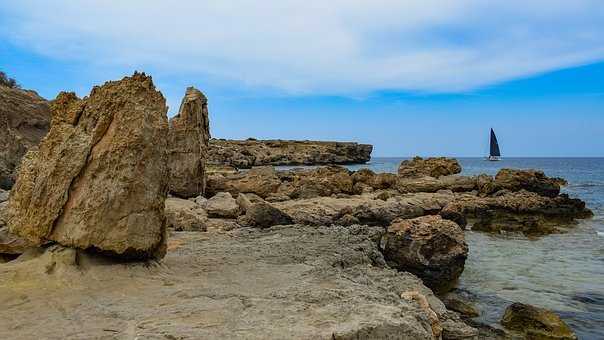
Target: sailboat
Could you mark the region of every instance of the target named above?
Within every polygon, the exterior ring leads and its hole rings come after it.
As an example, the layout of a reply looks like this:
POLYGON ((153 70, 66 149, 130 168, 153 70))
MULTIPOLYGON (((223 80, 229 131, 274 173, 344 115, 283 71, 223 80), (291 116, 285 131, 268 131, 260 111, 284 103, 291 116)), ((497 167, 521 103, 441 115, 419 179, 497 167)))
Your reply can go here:
POLYGON ((490 153, 488 158, 486 159, 489 161, 499 161, 501 156, 498 142, 494 131, 491 127, 490 134, 490 153))

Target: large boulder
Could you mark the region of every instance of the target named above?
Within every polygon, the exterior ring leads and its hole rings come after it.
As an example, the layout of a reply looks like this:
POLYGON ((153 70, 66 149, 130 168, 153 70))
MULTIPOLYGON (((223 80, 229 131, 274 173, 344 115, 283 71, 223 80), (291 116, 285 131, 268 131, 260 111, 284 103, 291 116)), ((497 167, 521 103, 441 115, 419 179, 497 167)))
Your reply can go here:
POLYGON ((206 189, 206 196, 210 197, 220 192, 228 192, 232 195, 236 196, 240 193, 253 193, 265 198, 277 192, 282 183, 275 170, 272 166, 254 168, 245 172, 230 174, 223 174, 219 173, 209 176, 206 189))
POLYGON ((546 340, 576 340, 577 337, 569 326, 554 313, 548 310, 521 303, 514 303, 507 308, 501 322, 502 325, 508 329, 521 334, 527 339, 546 340))
POLYGON ((256 202, 247 207, 245 215, 244 215, 238 220, 241 225, 251 227, 264 228, 268 228, 275 225, 286 225, 294 223, 292 217, 267 202, 256 202))
POLYGON ((89 97, 78 99, 74 93, 61 93, 53 103, 51 129, 37 149, 28 151, 21 164, 18 179, 11 193, 8 211, 8 223, 10 231, 36 244, 56 242, 65 246, 96 250, 126 258, 162 257, 165 251, 165 227, 164 202, 166 197, 168 176, 166 151, 168 126, 165 99, 155 88, 150 76, 136 72, 133 76, 94 87, 89 97))
POLYGON ((50 109, 48 101, 41 97, 34 91, 23 90, 18 88, 12 88, 0 85, 0 146, 0 188, 5 189, 10 189, 13 185, 16 178, 16 169, 28 149, 38 144, 48 131, 50 123, 50 109))
POLYGON ((208 218, 206 213, 196 202, 177 198, 168 198, 165 202, 165 212, 167 224, 167 227, 173 230, 180 231, 206 231, 207 229, 208 218))
POLYGON ((218 193, 206 201, 203 206, 209 217, 222 218, 236 218, 241 214, 240 206, 230 193, 226 192, 218 193))
POLYGON ((391 266, 400 270, 410 272, 421 278, 427 286, 438 292, 443 292, 451 289, 463 271, 468 252, 468 246, 465 241, 463 230, 454 222, 442 219, 438 216, 423 216, 415 219, 397 220, 392 224, 382 238, 382 248, 385 259, 391 266))
POLYGON ((443 176, 451 175, 460 173, 462 169, 460 165, 456 159, 442 157, 428 158, 424 159, 420 157, 414 157, 413 159, 402 161, 397 172, 400 177, 417 177, 428 176, 437 178, 443 176))
POLYGON ((182 102, 178 114, 170 120, 168 149, 170 174, 169 186, 171 194, 184 198, 195 197, 205 192, 205 163, 210 135, 207 103, 207 99, 203 93, 192 87, 188 87, 182 102))
POLYGON ((536 193, 543 196, 550 197, 556 197, 560 192, 560 179, 547 177, 542 171, 534 170, 501 169, 497 174, 491 185, 486 186, 483 190, 488 194, 503 190, 516 191, 525 190, 536 193))

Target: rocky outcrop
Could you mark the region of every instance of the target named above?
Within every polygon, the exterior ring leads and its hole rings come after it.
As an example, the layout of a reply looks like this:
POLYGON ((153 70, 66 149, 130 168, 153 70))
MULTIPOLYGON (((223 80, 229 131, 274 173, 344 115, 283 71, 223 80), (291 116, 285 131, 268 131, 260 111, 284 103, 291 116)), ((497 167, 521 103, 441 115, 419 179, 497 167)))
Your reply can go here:
POLYGON ((380 229, 363 226, 314 228, 295 225, 271 228, 260 231, 248 228, 222 233, 175 232, 170 238, 167 254, 160 265, 107 262, 84 253, 58 247, 0 266, 0 300, 5 302, 0 310, 0 339, 62 339, 74 337, 85 339, 116 338, 225 339, 401 339, 434 340, 440 328, 443 339, 476 339, 476 330, 466 325, 447 309, 417 277, 388 268, 378 248, 380 229), (53 320, 53 327, 48 327, 48 319, 53 320), (81 303, 92 299, 99 303, 81 303))
POLYGON ((208 151, 208 145, 210 136, 207 99, 203 93, 192 87, 188 87, 177 115, 170 120, 169 125, 168 153, 170 176, 169 186, 171 194, 184 198, 195 197, 205 192, 205 163, 208 151))
POLYGON ((211 139, 210 143, 209 162, 213 164, 223 164, 233 166, 237 168, 250 168, 256 166, 275 165, 311 165, 367 163, 369 161, 373 147, 371 145, 345 142, 305 141, 283 140, 258 140, 254 139, 240 140, 211 139))
POLYGON ((10 189, 13 185, 16 178, 16 169, 28 149, 38 144, 41 139, 47 132, 49 128, 50 118, 50 110, 49 103, 35 92, 12 87, 0 86, 0 146, 0 189, 10 189))
POLYGON ((551 178, 546 176, 542 171, 531 170, 502 169, 497 174, 493 182, 482 188, 482 193, 491 194, 501 190, 516 191, 524 190, 537 193, 542 196, 551 197, 555 197, 559 195, 560 191, 561 182, 559 178, 551 178))
POLYGON ((559 316, 548 310, 521 303, 514 303, 506 309, 505 313, 500 323, 508 329, 520 334, 527 339, 572 340, 576 340, 577 337, 571 329, 565 322, 561 320, 559 316))
POLYGON ((592 216, 592 212, 585 207, 585 202, 578 199, 571 199, 565 194, 552 198, 539 195, 535 193, 522 190, 518 192, 503 192, 499 195, 486 197, 467 194, 461 194, 441 211, 440 215, 464 226, 468 221, 474 230, 493 232, 519 232, 529 235, 539 235, 563 232, 565 227, 574 223, 575 219, 587 218, 592 216))
POLYGON ((458 174, 462 170, 460 165, 456 159, 441 157, 424 159, 420 157, 414 157, 413 159, 402 161, 397 172, 400 177, 419 177, 428 176, 436 178, 443 176, 458 174))
POLYGON ((72 93, 61 93, 53 103, 51 129, 37 149, 30 150, 22 161, 17 181, 12 191, 7 215, 10 231, 36 244, 54 241, 65 246, 86 249, 90 248, 126 258, 144 258, 152 256, 162 256, 165 243, 165 228, 164 205, 167 189, 168 174, 166 154, 168 125, 164 97, 155 88, 150 77, 139 73, 118 81, 107 82, 102 86, 93 88, 90 96, 80 100, 72 93))
POLYGON ((465 241, 463 230, 454 222, 442 219, 438 216, 423 216, 419 218, 393 221, 382 238, 381 244, 383 255, 391 267, 410 272, 420 277, 427 286, 437 292, 443 292, 451 289, 463 271, 468 252, 468 247, 465 241))

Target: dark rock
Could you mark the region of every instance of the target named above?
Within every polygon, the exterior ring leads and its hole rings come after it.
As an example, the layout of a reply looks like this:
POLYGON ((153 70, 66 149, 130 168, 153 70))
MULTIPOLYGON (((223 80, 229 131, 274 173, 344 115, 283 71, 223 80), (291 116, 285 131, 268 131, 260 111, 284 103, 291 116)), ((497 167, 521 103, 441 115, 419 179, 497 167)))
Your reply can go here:
POLYGON ((575 340, 578 338, 567 324, 561 320, 559 316, 548 310, 521 303, 514 303, 506 309, 505 313, 500 323, 508 329, 522 334, 528 339, 575 340))

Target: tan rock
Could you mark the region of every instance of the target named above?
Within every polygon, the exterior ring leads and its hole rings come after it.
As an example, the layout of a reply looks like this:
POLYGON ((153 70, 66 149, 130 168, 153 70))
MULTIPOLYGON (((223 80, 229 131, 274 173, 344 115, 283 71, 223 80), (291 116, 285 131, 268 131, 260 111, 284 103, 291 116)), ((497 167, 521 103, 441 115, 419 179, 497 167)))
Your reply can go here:
POLYGON ((207 156, 209 139, 210 138, 207 99, 203 93, 192 87, 188 87, 182 102, 178 114, 170 120, 169 133, 169 153, 170 181, 169 185, 171 194, 185 198, 194 197, 204 193, 205 189, 205 160, 207 156))
POLYGON ((10 234, 6 228, 0 228, 0 254, 19 255, 26 251, 28 249, 33 247, 33 245, 25 240, 14 235, 10 234))
POLYGON ((534 170, 501 169, 496 175, 494 180, 490 185, 483 188, 483 192, 489 194, 501 190, 517 191, 524 190, 536 193, 543 196, 552 197, 556 197, 560 192, 560 179, 547 177, 542 171, 534 170))
POLYGON ((458 174, 462 171, 461 167, 456 159, 441 157, 424 159, 420 157, 416 157, 411 160, 406 160, 401 163, 398 170, 398 175, 401 177, 417 177, 428 176, 436 178, 443 176, 458 174))
POLYGON ((164 201, 166 197, 168 172, 166 154, 168 128, 165 99, 155 88, 150 77, 139 73, 118 81, 109 82, 93 89, 89 97, 79 100, 73 94, 61 93, 53 103, 52 128, 37 149, 29 151, 22 161, 18 179, 12 191, 8 212, 8 224, 12 232, 36 244, 54 241, 68 247, 93 248, 122 257, 137 258, 161 256, 165 243, 164 201))
POLYGON ((230 193, 226 192, 221 192, 208 199, 203 207, 207 213, 209 217, 224 218, 237 218, 240 214, 241 210, 236 200, 232 197, 230 193))
POLYGON ((165 202, 165 206, 166 224, 168 228, 178 231, 207 231, 207 222, 208 218, 206 212, 197 203, 187 200, 176 198, 168 198, 165 202))
POLYGON ((41 97, 34 91, 23 90, 18 88, 11 88, 0 85, 0 146, 0 188, 5 189, 10 189, 13 185, 16 178, 16 169, 25 153, 33 146, 37 145, 47 132, 50 124, 50 109, 48 101, 41 97))

